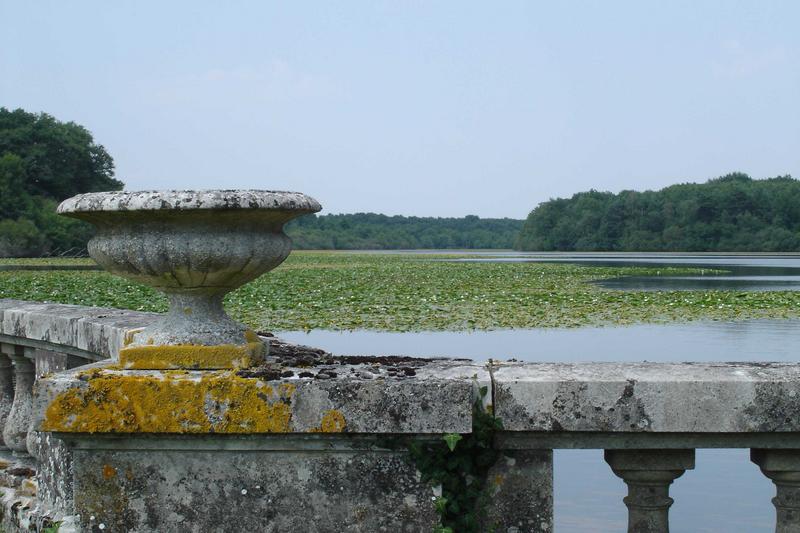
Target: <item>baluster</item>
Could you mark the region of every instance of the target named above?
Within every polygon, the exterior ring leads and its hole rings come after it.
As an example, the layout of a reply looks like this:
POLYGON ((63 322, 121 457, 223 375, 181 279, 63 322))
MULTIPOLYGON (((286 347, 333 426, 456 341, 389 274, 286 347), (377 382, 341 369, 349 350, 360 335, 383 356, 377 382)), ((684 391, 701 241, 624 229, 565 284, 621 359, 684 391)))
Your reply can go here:
POLYGON ((760 467, 763 474, 772 480, 776 487, 776 495, 772 500, 776 510, 776 533, 800 533, 800 449, 751 449, 751 460, 760 467))
MULTIPOLYGON (((65 370, 86 363, 82 359, 62 353, 47 350, 37 349, 32 351, 35 372, 34 373, 34 385, 40 376, 51 373, 65 370)), ((31 415, 30 419, 26 441, 27 452, 35 459, 41 460, 42 448, 42 433, 36 430, 34 426, 34 417, 31 415)), ((50 446, 49 442, 43 445, 50 446)))
POLYGON ((3 429, 3 438, 5 445, 13 451, 15 455, 27 455, 27 435, 32 417, 32 388, 34 380, 34 364, 30 359, 33 355, 33 349, 20 346, 3 344, 3 350, 7 346, 13 347, 6 354, 12 360, 15 381, 14 398, 3 429))
POLYGON ((669 495, 669 485, 688 469, 694 469, 695 450, 605 450, 605 459, 616 475, 624 480, 628 487, 628 494, 623 500, 628 509, 628 533, 665 533, 669 532, 668 511, 674 500, 669 495))
MULTIPOLYGON (((11 360, 6 353, 13 351, 13 346, 6 344, 5 347, 0 346, 0 430, 5 427, 6 421, 12 405, 14 397, 13 373, 11 360)), ((0 442, 0 449, 6 449, 5 443, 0 442)))

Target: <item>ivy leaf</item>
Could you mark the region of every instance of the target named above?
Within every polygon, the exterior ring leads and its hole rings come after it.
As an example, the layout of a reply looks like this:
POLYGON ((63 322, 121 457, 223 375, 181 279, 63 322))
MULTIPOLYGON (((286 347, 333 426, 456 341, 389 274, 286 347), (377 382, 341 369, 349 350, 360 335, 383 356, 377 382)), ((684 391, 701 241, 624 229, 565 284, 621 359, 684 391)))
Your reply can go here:
POLYGON ((455 433, 451 433, 443 436, 443 439, 446 443, 450 451, 453 452, 458 442, 463 439, 462 435, 455 433))

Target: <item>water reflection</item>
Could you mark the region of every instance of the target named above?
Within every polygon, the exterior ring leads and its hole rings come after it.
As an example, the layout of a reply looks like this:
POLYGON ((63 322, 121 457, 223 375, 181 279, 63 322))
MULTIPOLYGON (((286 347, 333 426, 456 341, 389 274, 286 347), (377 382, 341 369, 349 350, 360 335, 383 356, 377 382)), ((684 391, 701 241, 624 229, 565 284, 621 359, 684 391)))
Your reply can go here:
POLYGON ((366 354, 465 357, 481 361, 492 359, 548 362, 613 361, 633 362, 642 361, 674 362, 693 361, 797 361, 800 356, 800 320, 751 320, 732 322, 707 322, 675 323, 660 325, 646 324, 623 327, 600 327, 569 329, 546 329, 449 332, 414 332, 406 333, 363 331, 344 332, 320 330, 278 333, 287 340, 320 347, 339 354, 366 354))
POLYGON ((706 290, 767 291, 800 290, 800 254, 756 254, 752 255, 738 254, 594 253, 539 253, 505 252, 489 258, 484 254, 467 254, 474 256, 457 260, 469 262, 547 262, 581 264, 589 266, 642 267, 686 267, 713 270, 726 270, 725 274, 710 273, 700 276, 629 276, 597 281, 596 284, 605 288, 620 290, 652 291, 661 290, 706 290))
POLYGON ((641 291, 705 290, 758 291, 793 291, 800 290, 800 276, 750 276, 746 275, 738 276, 719 276, 709 275, 704 276, 631 276, 614 278, 603 280, 598 280, 592 283, 607 289, 641 291))

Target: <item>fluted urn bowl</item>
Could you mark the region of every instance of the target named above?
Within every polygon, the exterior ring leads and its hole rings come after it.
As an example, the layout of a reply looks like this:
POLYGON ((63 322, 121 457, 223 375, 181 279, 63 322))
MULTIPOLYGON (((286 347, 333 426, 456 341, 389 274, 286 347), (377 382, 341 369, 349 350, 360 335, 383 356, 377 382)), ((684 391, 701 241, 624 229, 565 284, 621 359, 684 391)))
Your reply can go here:
POLYGON ((225 368, 251 365, 263 356, 264 349, 257 336, 243 325, 229 318, 223 310, 222 301, 225 294, 274 268, 286 259, 291 249, 291 241, 283 231, 283 225, 295 217, 319 211, 321 207, 317 201, 301 193, 257 190, 206 190, 190 191, 97 192, 78 195, 62 202, 57 209, 58 213, 90 222, 98 229, 88 244, 89 254, 100 266, 113 273, 150 286, 166 294, 169 300, 169 311, 163 318, 130 336, 120 353, 120 362, 130 368, 225 368))

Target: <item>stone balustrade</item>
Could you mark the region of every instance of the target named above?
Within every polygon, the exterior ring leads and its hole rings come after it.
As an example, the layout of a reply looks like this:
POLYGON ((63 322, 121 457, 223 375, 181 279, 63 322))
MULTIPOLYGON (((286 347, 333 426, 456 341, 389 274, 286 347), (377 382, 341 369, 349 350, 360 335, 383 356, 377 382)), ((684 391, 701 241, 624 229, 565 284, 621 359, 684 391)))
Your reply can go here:
POLYGON ((474 429, 473 409, 481 387, 489 389, 485 399, 504 426, 492 436, 497 460, 485 471, 484 529, 506 532, 552 531, 552 449, 601 448, 612 471, 626 483, 630 532, 668 532, 669 486, 695 465, 695 448, 751 448, 752 461, 775 483, 776 532, 800 532, 800 365, 767 363, 597 364, 515 363, 368 357, 335 357, 320 350, 286 345, 272 337, 267 365, 241 370, 169 370, 125 369, 115 359, 128 331, 146 326, 156 315, 126 311, 4 300, 0 302, 0 413, 7 451, 0 468, 3 531, 33 531, 61 523, 59 531, 432 531, 439 519, 436 510, 441 488, 427 481, 407 451, 410 443, 439 444, 445 434, 469 435, 474 429))

